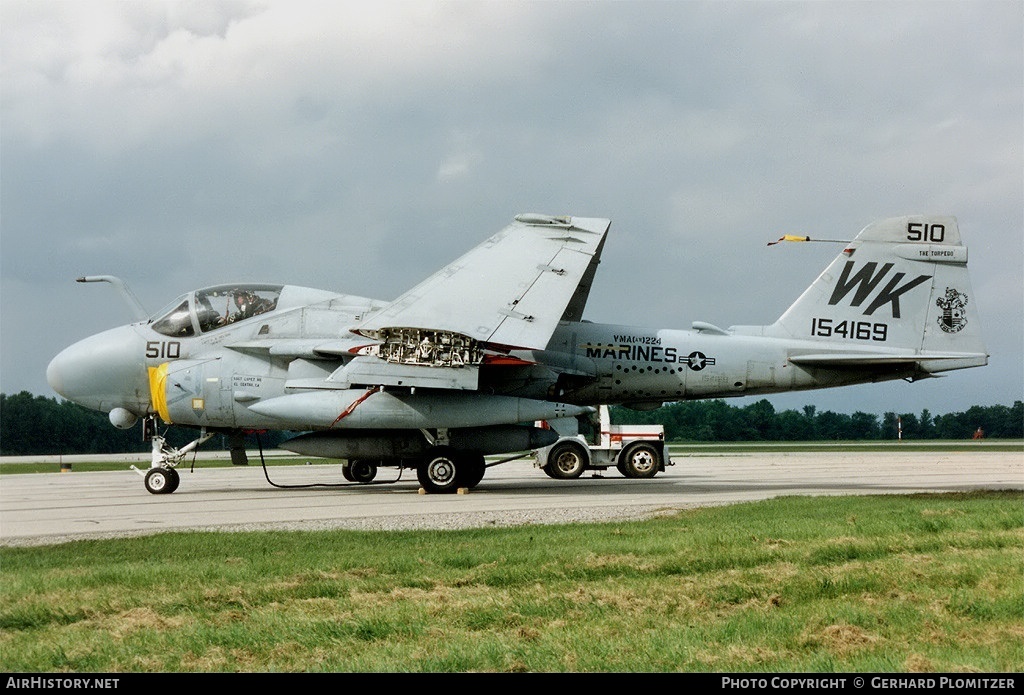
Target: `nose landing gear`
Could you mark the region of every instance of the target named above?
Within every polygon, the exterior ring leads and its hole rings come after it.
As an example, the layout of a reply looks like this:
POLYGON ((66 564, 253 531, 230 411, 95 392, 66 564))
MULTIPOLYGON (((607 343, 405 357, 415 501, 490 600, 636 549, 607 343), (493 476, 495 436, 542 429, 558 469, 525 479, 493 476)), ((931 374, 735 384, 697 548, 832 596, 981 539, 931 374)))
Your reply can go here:
POLYGON ((142 471, 134 465, 130 468, 143 477, 146 490, 152 494, 171 494, 179 487, 180 477, 175 467, 182 461, 187 454, 212 437, 214 433, 208 433, 203 430, 201 436, 179 449, 167 444, 165 438, 155 433, 155 423, 146 422, 146 431, 153 432, 150 437, 152 442, 152 459, 148 471, 142 471))

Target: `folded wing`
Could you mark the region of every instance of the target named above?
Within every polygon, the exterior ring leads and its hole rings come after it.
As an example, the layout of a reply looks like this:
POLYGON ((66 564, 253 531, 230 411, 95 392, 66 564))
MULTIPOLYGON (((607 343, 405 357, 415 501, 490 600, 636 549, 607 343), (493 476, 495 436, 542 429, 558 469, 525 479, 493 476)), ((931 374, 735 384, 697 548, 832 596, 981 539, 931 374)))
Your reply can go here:
POLYGON ((352 328, 353 333, 376 341, 375 350, 348 361, 320 384, 319 388, 352 388, 366 386, 390 386, 473 391, 478 388, 480 366, 514 349, 543 351, 561 320, 580 320, 610 224, 608 219, 551 216, 528 214, 517 216, 513 223, 352 328))
POLYGON ((519 215, 513 223, 407 292, 356 327, 354 332, 385 341, 400 334, 408 339, 410 330, 466 337, 481 347, 544 349, 561 319, 579 320, 610 223, 608 219, 519 215))

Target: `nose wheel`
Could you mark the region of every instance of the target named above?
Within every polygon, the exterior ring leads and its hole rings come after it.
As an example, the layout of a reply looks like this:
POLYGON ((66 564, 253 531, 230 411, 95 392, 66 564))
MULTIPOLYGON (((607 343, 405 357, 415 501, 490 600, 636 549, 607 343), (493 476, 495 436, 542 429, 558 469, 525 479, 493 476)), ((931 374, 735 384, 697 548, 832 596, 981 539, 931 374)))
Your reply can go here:
POLYGON ((145 474, 144 483, 147 491, 153 494, 169 494, 174 492, 177 488, 180 482, 180 477, 176 469, 170 468, 159 467, 157 468, 152 468, 145 474))
POLYGON ((184 456, 212 437, 214 433, 208 433, 204 432, 201 436, 180 449, 167 445, 165 438, 155 433, 151 435, 152 443, 152 460, 149 470, 143 471, 132 465, 131 469, 143 477, 146 490, 152 494, 171 494, 178 488, 180 481, 179 473, 174 467, 183 460, 184 456))

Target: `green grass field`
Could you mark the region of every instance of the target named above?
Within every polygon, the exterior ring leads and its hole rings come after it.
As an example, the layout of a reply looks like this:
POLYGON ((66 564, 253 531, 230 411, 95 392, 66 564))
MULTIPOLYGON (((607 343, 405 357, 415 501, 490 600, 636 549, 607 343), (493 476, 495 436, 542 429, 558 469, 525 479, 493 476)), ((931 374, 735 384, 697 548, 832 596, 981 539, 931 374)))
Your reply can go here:
POLYGON ((639 522, 425 532, 355 532, 172 533, 124 540, 89 540, 44 547, 0 548, 0 657, 7 672, 814 672, 955 672, 1018 673, 1024 670, 1024 494, 1017 492, 830 498, 794 497, 686 511, 671 517, 639 522))

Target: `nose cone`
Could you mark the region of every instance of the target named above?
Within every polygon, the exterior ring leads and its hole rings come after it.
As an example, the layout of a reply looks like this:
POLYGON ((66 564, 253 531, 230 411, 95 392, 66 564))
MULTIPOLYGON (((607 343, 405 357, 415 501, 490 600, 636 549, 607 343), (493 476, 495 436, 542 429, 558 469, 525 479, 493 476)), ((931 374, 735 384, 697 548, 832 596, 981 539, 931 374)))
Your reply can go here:
POLYGON ((46 371, 46 379, 52 390, 66 398, 62 376, 67 370, 64 361, 65 350, 56 356, 49 364, 46 371))
POLYGON ((49 364, 46 373, 48 383, 54 391, 69 400, 91 409, 108 412, 117 406, 141 415, 147 411, 149 404, 148 379, 144 356, 144 341, 131 327, 126 326, 107 331, 78 342, 59 353, 49 364))

